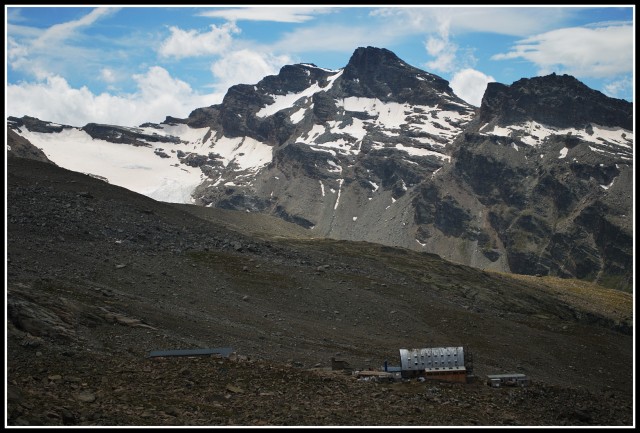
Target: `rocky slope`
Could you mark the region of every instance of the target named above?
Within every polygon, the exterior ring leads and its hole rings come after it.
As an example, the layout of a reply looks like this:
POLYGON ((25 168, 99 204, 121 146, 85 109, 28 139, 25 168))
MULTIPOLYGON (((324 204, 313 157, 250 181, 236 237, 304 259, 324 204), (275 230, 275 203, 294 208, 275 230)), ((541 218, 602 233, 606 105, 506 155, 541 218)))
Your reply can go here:
POLYGON ((42 151, 12 129, 7 129, 7 154, 14 156, 32 159, 45 162, 52 163, 42 151))
POLYGON ((629 292, 632 286, 633 156, 632 103, 607 97, 567 75, 522 79, 510 85, 490 83, 479 110, 460 100, 442 78, 408 65, 389 50, 371 47, 357 48, 345 68, 330 71, 312 64, 289 65, 253 85, 232 86, 221 104, 194 110, 186 120, 168 117, 160 124, 147 123, 136 128, 89 124, 79 129, 28 118, 8 120, 10 128, 44 150, 50 159, 67 168, 107 177, 109 181, 156 199, 273 215, 311 231, 311 236, 371 242, 429 252, 479 269, 580 278, 629 292), (114 165, 94 157, 118 144, 114 165), (144 170, 144 176, 132 176, 136 169, 144 170))
POLYGON ((540 277, 515 277, 451 263, 431 254, 370 243, 307 238, 301 234, 288 238, 286 222, 244 212, 235 219, 230 211, 163 203, 85 175, 31 159, 9 157, 7 181, 7 426, 228 426, 233 425, 314 426, 365 425, 376 426, 631 426, 633 422, 633 311, 631 294, 575 280, 540 277), (399 348, 461 346, 472 355, 477 382, 457 385, 434 382, 372 383, 330 370, 332 356, 346 361, 355 369, 379 368, 385 360, 399 366, 399 348), (151 350, 231 347, 236 354, 230 358, 146 358, 151 350), (530 376, 532 387, 491 389, 482 383, 487 373, 521 372, 530 376))
POLYGON ((478 115, 453 144, 452 163, 445 168, 437 180, 421 186, 414 203, 421 230, 427 231, 426 242, 439 232, 454 238, 463 250, 455 259, 465 263, 478 263, 477 256, 479 252, 492 262, 506 261, 508 269, 514 273, 533 275, 539 274, 586 279, 627 291, 632 286, 633 238, 633 150, 631 104, 606 97, 569 76, 550 76, 519 80, 510 86, 490 82, 478 115))

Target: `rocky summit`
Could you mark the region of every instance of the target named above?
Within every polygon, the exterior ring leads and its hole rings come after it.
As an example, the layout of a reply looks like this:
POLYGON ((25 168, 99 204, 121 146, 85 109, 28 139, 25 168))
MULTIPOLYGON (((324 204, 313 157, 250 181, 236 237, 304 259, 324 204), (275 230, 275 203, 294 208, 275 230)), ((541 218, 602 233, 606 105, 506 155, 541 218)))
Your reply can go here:
POLYGON ((283 66, 278 75, 264 77, 259 83, 231 86, 221 104, 195 109, 185 120, 169 116, 162 122, 131 127, 91 124, 79 128, 26 117, 8 119, 9 130, 41 150, 47 158, 62 167, 93 175, 158 200, 275 216, 307 230, 312 237, 364 241, 436 254, 451 261, 481 269, 523 274, 577 278, 630 292, 633 278, 633 104, 608 97, 565 74, 521 79, 511 84, 489 83, 479 109, 458 98, 444 79, 409 65, 386 48, 358 47, 344 68, 332 71, 309 63, 283 66))

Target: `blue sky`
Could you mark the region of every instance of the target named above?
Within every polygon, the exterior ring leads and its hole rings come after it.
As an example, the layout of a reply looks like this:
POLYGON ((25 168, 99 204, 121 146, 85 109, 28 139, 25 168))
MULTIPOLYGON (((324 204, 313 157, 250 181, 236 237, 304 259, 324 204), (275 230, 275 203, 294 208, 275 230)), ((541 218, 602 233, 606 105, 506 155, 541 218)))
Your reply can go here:
POLYGON ((409 64, 447 79, 458 96, 477 106, 489 80, 509 84, 519 79, 554 73, 574 75, 590 87, 617 98, 634 101, 635 13, 634 5, 602 6, 489 7, 313 6, 141 7, 122 6, 80 7, 6 5, 6 115, 28 115, 55 122, 79 126, 92 122, 134 126, 146 122, 161 122, 166 116, 185 117, 195 108, 220 103, 229 86, 240 83, 253 84, 287 64, 312 63, 328 69, 344 68, 356 47, 365 46, 388 48, 409 64))

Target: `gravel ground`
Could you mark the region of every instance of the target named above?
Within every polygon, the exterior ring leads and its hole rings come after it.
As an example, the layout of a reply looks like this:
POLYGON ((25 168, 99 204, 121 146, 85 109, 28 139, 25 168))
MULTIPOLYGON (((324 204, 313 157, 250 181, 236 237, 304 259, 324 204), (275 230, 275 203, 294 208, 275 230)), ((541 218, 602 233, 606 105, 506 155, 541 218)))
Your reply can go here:
POLYGON ((564 282, 546 278, 518 279, 446 262, 437 256, 366 243, 307 239, 295 228, 287 238, 285 224, 262 218, 220 218, 181 206, 160 203, 84 175, 22 158, 8 159, 7 226, 7 426, 98 426, 503 426, 631 426, 634 422, 632 295, 594 287, 568 296, 564 282), (354 370, 378 368, 386 361, 399 366, 399 348, 461 346, 472 355, 476 380, 466 384, 410 381, 386 382, 364 381, 344 372, 331 371, 331 357, 347 361, 354 370), (150 350, 231 347, 235 352, 231 358, 204 357, 148 358, 150 350), (485 384, 486 374, 522 372, 531 378, 530 387, 492 389, 485 384))

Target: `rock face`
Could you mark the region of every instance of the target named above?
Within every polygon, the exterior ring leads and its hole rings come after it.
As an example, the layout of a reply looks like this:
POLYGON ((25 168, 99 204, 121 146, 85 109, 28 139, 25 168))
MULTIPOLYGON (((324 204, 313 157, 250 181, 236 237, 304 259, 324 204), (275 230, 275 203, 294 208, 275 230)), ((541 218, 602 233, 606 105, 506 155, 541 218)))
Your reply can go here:
POLYGON ((590 88, 571 76, 551 74, 547 76, 528 79, 524 78, 515 82, 510 86, 498 83, 489 83, 483 98, 479 115, 481 121, 490 122, 498 118, 503 125, 516 124, 530 119, 546 125, 561 128, 583 127, 591 123, 609 127, 621 127, 632 132, 633 128, 632 112, 627 101, 611 98, 590 88))
POLYGON ((180 139, 176 137, 164 135, 160 135, 156 133, 146 133, 136 128, 129 128, 100 124, 90 123, 82 128, 91 138, 102 140, 114 143, 122 143, 137 146, 142 146, 151 147, 153 143, 179 143, 180 139))
POLYGON ((623 288, 630 287, 632 259, 632 210, 631 185, 633 158, 632 105, 625 101, 610 98, 585 86, 572 76, 550 76, 519 80, 510 86, 492 83, 487 89, 477 118, 454 143, 453 162, 448 168, 451 181, 462 186, 474 203, 469 212, 484 215, 483 236, 478 238, 478 247, 485 253, 496 254, 503 251, 511 271, 516 273, 553 275, 597 280, 612 287, 623 288))
MULTIPOLYGON (((328 70, 309 63, 290 65, 252 85, 232 85, 221 104, 196 109, 185 119, 168 117, 160 124, 149 123, 132 128, 90 124, 80 130, 98 140, 150 147, 149 158, 162 158, 177 171, 198 166, 203 178, 191 195, 194 204, 273 215, 311 230, 314 236, 373 242, 437 254, 449 260, 489 270, 583 278, 628 291, 632 287, 632 208, 633 148, 632 103, 604 96, 572 77, 553 75, 516 81, 511 85, 490 83, 478 110, 457 97, 444 79, 411 66, 385 48, 359 47, 342 70, 328 70)), ((11 118, 9 126, 38 146, 47 146, 44 134, 57 133, 48 122, 11 118)))
POLYGON ((33 144, 23 137, 19 135, 12 129, 7 129, 7 157, 20 157, 38 160, 44 162, 53 163, 41 150, 33 145, 33 144))
POLYGON ((427 73, 405 63, 393 53, 386 49, 364 48, 360 47, 355 51, 344 70, 343 78, 344 84, 344 92, 350 96, 369 98, 377 98, 384 102, 398 102, 419 105, 442 102, 443 93, 451 95, 452 91, 447 81, 435 75, 427 73))

